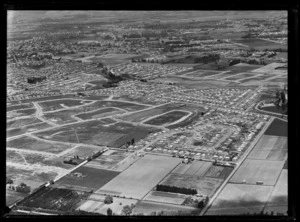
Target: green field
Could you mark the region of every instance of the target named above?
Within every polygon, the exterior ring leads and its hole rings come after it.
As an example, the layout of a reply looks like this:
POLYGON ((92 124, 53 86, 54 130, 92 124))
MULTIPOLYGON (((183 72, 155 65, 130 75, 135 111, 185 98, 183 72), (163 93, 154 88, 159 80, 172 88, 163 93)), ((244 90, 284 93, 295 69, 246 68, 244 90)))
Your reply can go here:
POLYGON ((75 173, 80 173, 84 176, 82 178, 71 175, 70 174, 62 178, 56 182, 56 185, 60 187, 64 187, 70 189, 74 189, 76 190, 81 188, 82 187, 85 189, 92 190, 96 190, 100 188, 119 174, 119 172, 100 169, 97 169, 89 167, 84 166, 79 168, 72 172, 72 174, 75 173))
POLYGON ((22 136, 22 137, 12 140, 11 140, 7 142, 7 147, 15 148, 19 149, 32 150, 47 152, 57 154, 61 152, 71 148, 72 146, 73 145, 69 145, 52 142, 51 141, 47 142, 40 140, 35 139, 27 136, 22 136))
POLYGON ((175 110, 177 111, 172 111, 159 116, 149 120, 143 123, 153 125, 160 125, 169 124, 174 122, 187 115, 188 115, 188 113, 184 111, 179 111, 175 110))
POLYGON ((269 185, 274 186, 279 176, 280 172, 283 167, 285 161, 276 161, 262 160, 250 159, 246 159, 235 173, 231 179, 230 178, 230 183, 241 183, 245 180, 247 184, 256 184, 257 181, 262 181, 264 185, 269 185))
POLYGON ((283 136, 287 136, 288 132, 287 122, 279 119, 275 118, 268 128, 265 132, 264 134, 266 135, 283 136))

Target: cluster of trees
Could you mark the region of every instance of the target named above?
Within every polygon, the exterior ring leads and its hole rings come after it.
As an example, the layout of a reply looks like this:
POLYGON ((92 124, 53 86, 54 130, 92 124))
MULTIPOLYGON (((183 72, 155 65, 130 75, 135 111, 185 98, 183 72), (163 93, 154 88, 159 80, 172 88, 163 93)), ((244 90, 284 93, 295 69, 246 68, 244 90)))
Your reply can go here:
POLYGON ((105 204, 109 204, 113 203, 113 197, 109 195, 105 197, 104 202, 105 204))
POLYGON ((193 195, 197 194, 197 190, 195 189, 181 187, 171 186, 159 184, 156 186, 156 190, 159 191, 170 192, 175 193, 179 193, 184 194, 193 195))
POLYGON ((125 205, 122 210, 122 214, 126 215, 130 215, 132 213, 132 209, 136 206, 133 204, 129 205, 125 205))
POLYGON ((19 186, 15 187, 15 189, 17 192, 26 193, 30 193, 31 189, 31 187, 26 185, 25 183, 21 183, 19 186))

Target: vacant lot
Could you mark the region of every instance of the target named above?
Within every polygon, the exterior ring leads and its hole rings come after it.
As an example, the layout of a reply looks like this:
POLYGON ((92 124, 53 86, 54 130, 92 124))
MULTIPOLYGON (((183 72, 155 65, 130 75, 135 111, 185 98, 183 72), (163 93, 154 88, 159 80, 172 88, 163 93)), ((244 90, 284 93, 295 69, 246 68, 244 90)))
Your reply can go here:
POLYGON ((85 189, 94 190, 94 191, 100 188, 119 174, 119 172, 105 170, 101 169, 97 169, 84 166, 73 171, 71 175, 70 174, 57 181, 56 184, 59 186, 63 186, 70 189, 79 189, 79 191, 82 186, 85 189), (73 175, 72 174, 74 173, 80 173, 84 176, 82 177, 77 177, 73 175))
POLYGON ((66 108, 63 106, 70 107, 77 106, 87 104, 92 102, 90 101, 79 100, 71 99, 63 99, 61 100, 54 100, 50 101, 40 102, 39 103, 42 108, 44 112, 49 111, 51 111, 59 109, 66 108))
POLYGON ((269 50, 281 48, 282 49, 287 49, 287 45, 285 44, 276 43, 274 42, 261 39, 257 39, 256 38, 252 39, 242 39, 234 40, 235 42, 240 43, 246 45, 250 48, 253 48, 257 50, 260 50, 271 49, 269 50))
POLYGON ((22 149, 31 150, 41 151, 46 152, 53 153, 57 154, 72 147, 72 145, 69 145, 52 142, 47 142, 40 140, 35 139, 27 136, 23 136, 21 137, 7 142, 7 147, 22 149))
POLYGON ((7 129, 14 128, 20 128, 25 126, 31 124, 41 123, 42 121, 34 117, 27 117, 29 118, 25 118, 9 121, 7 123, 7 129))
POLYGON ((276 118, 276 119, 273 120, 273 121, 265 132, 264 134, 266 135, 283 136, 287 136, 287 122, 276 118))
POLYGON ((7 132, 7 137, 10 137, 20 135, 29 132, 33 132, 39 130, 45 129, 50 127, 52 126, 44 122, 42 122, 40 123, 35 124, 24 126, 23 126, 19 128, 8 129, 7 132))
POLYGON ((274 187, 270 197, 266 205, 268 207, 273 206, 271 207, 278 206, 286 206, 287 209, 288 201, 288 180, 287 176, 288 172, 287 170, 282 170, 278 180, 275 186, 274 187))
POLYGON ((103 109, 102 109, 86 113, 84 113, 76 115, 78 117, 85 120, 87 119, 100 118, 107 116, 109 116, 123 113, 125 112, 115 108, 105 108, 103 109))
POLYGON ((256 185, 236 184, 232 184, 228 183, 214 201, 212 205, 204 215, 237 215, 249 213, 260 213, 263 209, 272 191, 272 186, 260 186, 256 185))
POLYGON ((140 199, 142 198, 155 186, 175 167, 179 164, 180 160, 178 159, 168 157, 152 155, 147 155, 140 159, 131 166, 121 173, 119 175, 96 192, 103 192, 107 191, 118 192, 122 196, 130 197, 140 199))
POLYGON ((36 111, 37 110, 33 108, 29 108, 27 109, 22 109, 11 111, 7 113, 7 117, 8 119, 11 118, 23 116, 29 116, 35 113, 36 111))
POLYGON ((157 213, 163 211, 164 213, 164 215, 190 215, 188 216, 194 215, 198 215, 200 212, 200 210, 196 208, 190 207, 178 206, 171 204, 158 203, 150 201, 139 201, 133 210, 133 214, 137 214, 141 213, 145 215, 151 215, 151 213, 155 212, 157 213))
POLYGON ((165 185, 181 187, 189 188, 193 188, 197 190, 198 193, 205 195, 212 196, 220 185, 222 184, 223 180, 223 179, 204 177, 192 175, 180 174, 176 174, 172 173, 165 178, 161 184, 165 185))
POLYGON ((188 112, 180 111, 172 111, 170 112, 169 112, 144 122, 145 124, 154 125, 160 125, 169 124, 174 122, 189 114, 188 112))
POLYGON ((284 163, 284 161, 274 161, 262 160, 250 159, 246 159, 243 163, 235 173, 231 179, 230 182, 235 183, 242 183, 245 179, 247 184, 256 184, 257 181, 263 181, 264 185, 275 185, 276 182, 283 167, 284 163))
POLYGON ((9 106, 7 106, 6 110, 7 112, 12 111, 18 110, 21 109, 32 108, 33 106, 33 104, 31 103, 22 103, 24 104, 9 106))
POLYGON ((259 141, 251 152, 248 157, 250 159, 257 159, 276 160, 285 160, 285 159, 287 155, 287 137, 283 137, 273 136, 263 135, 260 139, 259 141))
POLYGON ((152 191, 148 193, 143 199, 144 200, 157 202, 174 204, 181 205, 187 197, 187 195, 179 194, 175 193, 171 193, 158 191, 152 191))

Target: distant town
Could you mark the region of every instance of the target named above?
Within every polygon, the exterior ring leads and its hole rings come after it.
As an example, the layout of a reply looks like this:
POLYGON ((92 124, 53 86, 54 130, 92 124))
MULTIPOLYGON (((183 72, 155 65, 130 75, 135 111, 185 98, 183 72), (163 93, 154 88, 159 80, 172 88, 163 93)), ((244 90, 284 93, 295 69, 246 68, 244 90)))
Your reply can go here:
POLYGON ((111 215, 136 216, 277 215, 287 215, 287 132, 288 110, 287 59, 287 14, 283 11, 251 11, 247 12, 231 11, 146 11, 8 11, 7 38, 7 91, 6 204, 10 209, 8 216, 21 215, 85 215, 100 216, 111 215))

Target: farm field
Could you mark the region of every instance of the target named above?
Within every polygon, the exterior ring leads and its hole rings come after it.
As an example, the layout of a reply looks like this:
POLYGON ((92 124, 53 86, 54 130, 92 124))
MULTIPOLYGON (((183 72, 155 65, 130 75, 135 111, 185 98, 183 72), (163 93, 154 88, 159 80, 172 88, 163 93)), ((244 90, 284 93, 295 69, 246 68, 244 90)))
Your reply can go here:
POLYGON ((66 108, 63 106, 70 107, 84 105, 91 103, 91 101, 82 100, 72 99, 62 99, 60 100, 55 100, 49 101, 39 102, 39 104, 42 108, 44 112, 51 111, 59 109, 66 108))
POLYGON ((281 136, 287 136, 287 122, 285 121, 283 121, 279 119, 275 118, 268 128, 265 132, 264 135, 268 135, 281 136))
POLYGON ((215 178, 224 179, 224 180, 229 176, 233 169, 233 167, 228 167, 218 166, 212 165, 206 172, 204 175, 206 177, 210 177, 215 178))
POLYGON ((22 137, 12 140, 8 141, 7 143, 7 147, 15 148, 20 149, 31 150, 47 152, 57 154, 72 147, 72 145, 63 144, 59 143, 51 142, 47 142, 33 138, 26 136, 22 136, 22 137))
POLYGON ((163 209, 164 215, 174 215, 172 216, 179 215, 198 215, 200 212, 200 210, 196 208, 190 207, 179 206, 168 204, 160 203, 149 201, 139 201, 133 209, 133 213, 134 215, 142 213, 144 215, 150 215, 154 212, 156 212, 157 213, 162 211, 163 209))
POLYGON ((29 194, 17 192, 16 191, 12 191, 8 189, 6 189, 6 206, 10 206, 16 202, 16 201, 20 200, 29 195, 29 194))
POLYGON ((282 49, 287 49, 287 45, 273 42, 261 39, 257 39, 256 38, 252 39, 240 39, 234 40, 235 42, 240 43, 246 45, 250 48, 253 48, 257 50, 260 50, 271 49, 269 50, 281 48, 282 49))
POLYGON ((232 183, 243 183, 243 179, 244 181, 245 179, 247 184, 256 184, 257 181, 263 181, 264 186, 265 185, 269 185, 274 186, 280 174, 281 169, 283 168, 284 162, 285 161, 274 161, 262 160, 250 159, 246 159, 232 177, 229 182, 232 183))
POLYGON ((103 109, 92 111, 93 112, 84 113, 76 115, 78 117, 85 120, 88 119, 101 118, 107 116, 109 116, 119 114, 125 113, 125 112, 115 108, 103 108, 103 109))
POLYGON ((120 193, 121 196, 130 197, 138 199, 142 198, 158 183, 175 167, 179 164, 180 160, 169 157, 153 155, 146 155, 140 159, 124 171, 111 181, 105 185, 99 190, 95 193, 110 192, 115 192, 120 193))
POLYGON ((271 186, 265 186, 242 184, 234 184, 228 183, 214 201, 211 206, 205 214, 206 215, 239 215, 248 213, 259 213, 263 210, 266 203, 268 199, 271 194, 273 187, 271 186))
POLYGON ((190 113, 188 113, 184 111, 179 111, 175 110, 177 111, 172 111, 159 116, 149 120, 143 123, 153 125, 162 125, 175 122, 183 117, 188 115, 190 113))
POLYGON ((122 123, 120 122, 113 125, 107 126, 103 126, 103 119, 99 121, 97 120, 88 121, 83 123, 78 123, 72 124, 67 126, 36 133, 36 137, 37 136, 44 139, 50 139, 56 141, 75 143, 82 143, 95 145, 102 146, 119 147, 133 138, 137 142, 142 138, 143 138, 153 129, 140 126, 135 126, 131 124, 127 123, 122 123))
POLYGON ((209 196, 211 197, 222 183, 223 179, 205 177, 192 175, 180 174, 171 173, 171 174, 166 177, 160 184, 173 186, 189 188, 193 188, 196 189, 198 193, 209 196))
POLYGON ((44 122, 42 122, 40 123, 29 125, 23 126, 19 128, 8 129, 7 132, 7 138, 23 134, 27 132, 33 132, 39 130, 46 129, 52 126, 44 122))
POLYGON ((287 211, 288 199, 288 180, 287 176, 288 172, 287 170, 283 169, 275 186, 274 187, 270 197, 266 205, 266 207, 274 207, 285 206, 287 211))
POLYGON ((30 124, 33 124, 42 123, 42 121, 34 117, 29 117, 25 118, 19 119, 8 121, 6 125, 7 127, 7 129, 14 128, 20 128, 30 124))
POLYGON ((64 187, 69 189, 80 190, 81 190, 83 186, 83 190, 97 190, 119 174, 119 172, 105 170, 92 168, 84 166, 79 168, 72 172, 72 174, 75 173, 80 173, 84 176, 82 177, 77 177, 73 175, 69 175, 65 176, 56 182, 56 185, 60 187, 64 187))
POLYGON ((238 63, 238 64, 231 66, 225 67, 227 68, 222 69, 222 72, 227 71, 229 71, 225 73, 220 75, 217 75, 211 78, 218 79, 223 78, 223 77, 235 74, 246 73, 259 68, 263 66, 261 65, 253 65, 242 63, 238 63))
POLYGON ((287 82, 287 78, 274 78, 269 80, 267 81, 269 82, 287 82))
POLYGON ((287 72, 287 69, 277 69, 277 68, 286 66, 286 63, 270 63, 270 64, 263 66, 260 68, 252 70, 251 72, 259 73, 274 74, 272 75, 277 74, 281 74, 285 76, 286 76, 287 72))
POLYGON ((177 166, 172 172, 173 173, 179 174, 183 174, 199 176, 203 176, 210 167, 211 167, 212 163, 212 162, 199 161, 195 161, 191 164, 185 164, 183 163, 177 166))
POLYGON ((258 74, 248 73, 242 73, 232 76, 230 76, 224 79, 227 80, 237 80, 246 78, 255 76, 256 75, 258 74))
POLYGON ((22 109, 32 108, 33 106, 33 104, 31 103, 22 103, 24 104, 17 105, 7 106, 6 111, 8 112, 17 110, 22 109))
POLYGON ((73 191, 74 190, 62 189, 55 188, 49 187, 48 187, 39 191, 23 202, 20 206, 22 206, 34 208, 39 208, 60 211, 68 211, 73 209, 77 207, 77 205, 81 202, 83 198, 89 197, 89 193, 73 191))
POLYGON ((158 191, 152 191, 148 193, 143 199, 144 200, 158 202, 174 204, 181 205, 187 197, 187 195, 179 194, 175 193, 171 193, 158 191))
POLYGON ((255 146, 254 148, 248 156, 247 158, 250 159, 256 159, 277 160, 281 160, 279 161, 285 160, 285 159, 287 155, 287 137, 283 137, 273 136, 263 135, 255 146))

